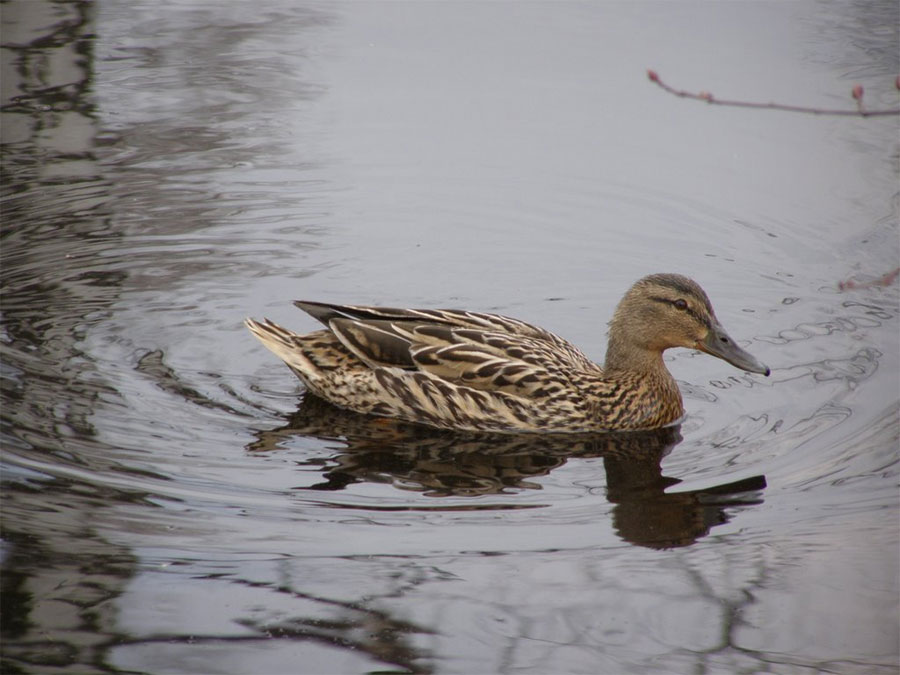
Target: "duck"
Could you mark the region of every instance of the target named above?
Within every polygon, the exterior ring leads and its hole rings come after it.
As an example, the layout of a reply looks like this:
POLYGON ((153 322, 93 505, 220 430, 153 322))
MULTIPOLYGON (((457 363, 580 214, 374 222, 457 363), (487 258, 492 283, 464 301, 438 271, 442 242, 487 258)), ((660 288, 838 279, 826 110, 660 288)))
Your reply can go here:
POLYGON ((251 333, 292 370, 309 392, 341 408, 368 415, 456 431, 527 433, 598 433, 656 429, 680 423, 685 413, 679 387, 662 360, 666 349, 681 347, 705 352, 747 372, 768 376, 771 369, 739 346, 719 323, 706 292, 692 279, 675 273, 657 273, 641 278, 630 287, 617 306, 610 322, 604 365, 596 364, 572 343, 543 328, 507 316, 454 309, 405 309, 297 300, 294 304, 326 327, 308 334, 298 334, 269 320, 244 320, 251 333))

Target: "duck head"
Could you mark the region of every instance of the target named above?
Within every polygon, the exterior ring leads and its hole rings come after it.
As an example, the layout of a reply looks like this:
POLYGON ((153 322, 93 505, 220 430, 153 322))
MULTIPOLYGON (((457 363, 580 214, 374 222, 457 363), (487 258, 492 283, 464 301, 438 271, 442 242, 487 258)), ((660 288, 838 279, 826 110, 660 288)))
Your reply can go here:
POLYGON ((670 347, 682 347, 698 350, 722 359, 743 370, 768 376, 770 369, 742 348, 729 336, 716 317, 708 296, 696 282, 684 276, 676 274, 655 274, 640 279, 628 291, 620 302, 610 323, 609 342, 605 367, 611 369, 629 369, 660 361, 662 352, 670 347))

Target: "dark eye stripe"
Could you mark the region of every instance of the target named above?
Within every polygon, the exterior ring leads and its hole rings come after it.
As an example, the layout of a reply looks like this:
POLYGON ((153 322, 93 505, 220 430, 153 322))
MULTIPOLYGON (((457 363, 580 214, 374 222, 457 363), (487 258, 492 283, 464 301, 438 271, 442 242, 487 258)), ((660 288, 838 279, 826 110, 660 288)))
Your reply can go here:
POLYGON ((659 296, 650 296, 650 299, 659 302, 672 305, 682 311, 685 311, 703 325, 709 327, 710 323, 708 319, 702 316, 691 308, 686 301, 681 298, 674 300, 659 296), (683 308, 678 305, 683 302, 685 306, 683 308))

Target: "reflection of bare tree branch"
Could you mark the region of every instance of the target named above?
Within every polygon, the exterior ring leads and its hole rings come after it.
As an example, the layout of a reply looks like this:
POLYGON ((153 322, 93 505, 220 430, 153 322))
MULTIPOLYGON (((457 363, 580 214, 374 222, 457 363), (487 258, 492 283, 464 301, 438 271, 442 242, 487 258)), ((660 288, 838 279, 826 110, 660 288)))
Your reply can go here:
MULTIPOLYGON (((857 84, 853 87, 851 94, 857 104, 857 110, 839 110, 782 104, 773 102, 765 103, 720 99, 715 97, 712 93, 707 91, 693 92, 677 89, 662 81, 655 70, 648 69, 647 74, 650 81, 656 84, 665 91, 679 97, 703 101, 710 104, 735 107, 777 110, 791 112, 798 112, 818 115, 867 117, 900 115, 900 108, 877 110, 867 110, 863 103, 863 87, 857 84)), ((900 76, 895 83, 900 90, 900 76)))
POLYGON ((432 630, 395 618, 388 612, 371 608, 373 598, 367 598, 365 603, 336 600, 265 583, 234 579, 234 583, 255 588, 260 588, 292 598, 339 610, 340 616, 330 619, 297 617, 271 622, 243 618, 237 622, 255 631, 252 635, 161 634, 135 639, 125 637, 117 641, 117 646, 152 644, 186 644, 258 642, 266 640, 289 640, 310 641, 369 655, 376 661, 401 668, 410 673, 431 673, 432 669, 420 663, 431 655, 408 644, 408 637, 417 635, 434 634, 432 630))
POLYGON ((11 481, 3 485, 3 517, 0 521, 0 538, 4 543, 0 584, 2 611, 0 615, 0 673, 58 672, 103 672, 96 665, 104 662, 111 647, 122 637, 109 609, 124 591, 139 566, 136 557, 127 548, 108 541, 94 531, 91 520, 110 499, 141 501, 143 496, 64 479, 58 479, 39 486, 11 481), (80 509, 65 508, 78 502, 80 509))
MULTIPOLYGON (((693 491, 670 493, 665 491, 681 480, 662 475, 660 461, 682 440, 678 428, 608 434, 484 434, 444 431, 343 411, 309 394, 284 428, 258 433, 257 441, 247 448, 255 453, 277 451, 281 442, 297 434, 334 441, 340 450, 325 457, 308 459, 304 465, 322 467, 323 481, 297 490, 340 491, 360 482, 391 483, 398 489, 420 492, 429 497, 475 497, 489 495, 513 495, 524 490, 541 490, 541 484, 533 479, 546 476, 575 458, 603 457, 607 478, 607 498, 614 506, 612 514, 615 530, 625 541, 653 548, 688 546, 730 518, 725 508, 756 504, 766 481, 762 476, 693 491)), ((543 507, 533 503, 478 502, 472 504, 375 506, 332 504, 341 508, 367 510, 471 510, 543 507)))
POLYGON ((143 352, 137 362, 135 370, 153 379, 156 385, 179 400, 185 400, 206 408, 221 410, 231 415, 246 415, 229 406, 201 393, 197 389, 186 384, 176 371, 165 362, 165 353, 160 349, 143 352))
POLYGON ((757 602, 758 592, 766 588, 771 573, 767 565, 754 565, 755 574, 743 582, 739 592, 718 592, 707 580, 701 567, 685 562, 684 571, 697 590, 697 596, 707 599, 713 607, 721 607, 721 622, 718 642, 703 649, 692 648, 691 655, 699 667, 705 666, 714 670, 716 665, 721 666, 721 656, 730 652, 749 655, 755 663, 774 662, 763 652, 741 646, 736 631, 749 624, 744 614, 757 602))

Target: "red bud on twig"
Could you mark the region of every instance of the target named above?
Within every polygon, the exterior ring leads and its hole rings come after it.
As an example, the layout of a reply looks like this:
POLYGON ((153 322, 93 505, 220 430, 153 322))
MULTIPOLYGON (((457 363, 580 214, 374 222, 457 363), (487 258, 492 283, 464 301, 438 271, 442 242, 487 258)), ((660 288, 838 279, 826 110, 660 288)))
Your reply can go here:
POLYGON ((862 85, 856 84, 852 89, 852 97, 856 100, 858 109, 861 114, 864 114, 865 112, 863 100, 864 91, 862 85))
POLYGON ((849 279, 840 281, 837 286, 839 291, 844 291, 858 289, 864 289, 876 287, 886 287, 891 285, 900 275, 900 267, 895 269, 875 279, 868 281, 857 281, 853 279, 849 279))
MULTIPOLYGON (((647 75, 650 81, 655 82, 659 82, 659 77, 655 70, 649 69, 647 71, 647 75)), ((898 88, 900 88, 900 77, 898 77, 898 88)))

